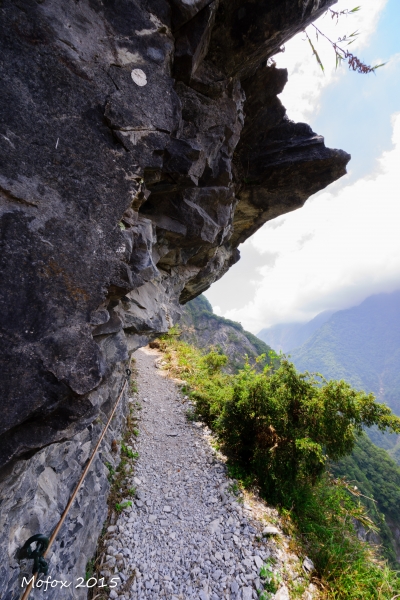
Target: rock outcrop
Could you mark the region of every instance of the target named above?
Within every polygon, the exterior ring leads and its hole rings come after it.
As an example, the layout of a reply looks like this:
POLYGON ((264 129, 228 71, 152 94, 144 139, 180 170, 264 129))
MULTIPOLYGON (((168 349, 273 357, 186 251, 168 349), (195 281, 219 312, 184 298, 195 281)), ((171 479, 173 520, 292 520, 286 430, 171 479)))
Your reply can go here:
POLYGON ((223 370, 232 374, 243 367, 247 356, 249 363, 261 371, 266 364, 271 347, 243 328, 241 324, 219 316, 214 313, 211 305, 205 296, 201 295, 185 305, 179 323, 180 339, 206 352, 213 350, 224 353, 228 358, 228 363, 223 370), (262 354, 266 354, 266 360, 257 364, 256 360, 262 354))
POLYGON ((64 0, 3 0, 0 7, 0 75, 1 79, 0 168, 0 207, 2 290, 1 307, 1 423, 0 468, 19 469, 17 460, 27 460, 53 443, 54 448, 84 431, 109 405, 115 390, 115 378, 127 363, 130 353, 173 324, 180 312, 180 306, 205 290, 239 258, 238 245, 268 220, 301 206, 309 196, 344 174, 349 157, 344 151, 326 149, 322 138, 305 125, 290 122, 277 96, 286 82, 286 71, 267 65, 267 60, 291 37, 324 12, 335 0, 246 1, 242 0, 64 0))
POLYGON ((268 220, 302 205, 308 196, 344 174, 349 155, 325 148, 322 137, 314 134, 307 125, 289 122, 277 95, 286 83, 286 72, 264 64, 284 42, 321 14, 333 1, 282 2, 126 0, 122 2, 6 0, 2 4, 1 41, 2 101, 0 194, 2 245, 2 383, 1 464, 73 435, 97 416, 92 397, 100 395, 116 364, 127 360, 129 352, 174 323, 180 305, 202 292, 240 257, 236 247, 268 220))

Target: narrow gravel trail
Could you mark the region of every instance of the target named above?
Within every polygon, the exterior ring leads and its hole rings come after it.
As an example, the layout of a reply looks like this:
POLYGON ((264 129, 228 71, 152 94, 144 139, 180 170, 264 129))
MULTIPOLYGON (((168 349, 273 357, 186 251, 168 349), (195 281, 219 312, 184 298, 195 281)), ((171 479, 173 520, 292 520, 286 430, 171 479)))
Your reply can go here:
MULTIPOLYGON (((132 508, 121 513, 108 538, 110 561, 126 584, 110 592, 110 598, 133 600, 167 598, 172 600, 183 599, 218 600, 227 599, 248 600, 259 598, 255 589, 261 587, 259 576, 260 567, 271 555, 279 566, 282 551, 278 549, 274 538, 262 538, 263 522, 251 518, 251 506, 241 505, 229 490, 230 481, 226 476, 224 463, 217 459, 208 439, 207 429, 187 421, 185 414, 188 408, 177 385, 155 366, 160 353, 145 347, 133 354, 136 361, 138 392, 134 400, 142 405, 139 415, 139 435, 134 449, 140 453, 131 482, 138 490, 132 508), (135 572, 132 584, 128 576, 135 572)), ((275 596, 283 600, 289 598, 287 587, 283 585, 275 596)))

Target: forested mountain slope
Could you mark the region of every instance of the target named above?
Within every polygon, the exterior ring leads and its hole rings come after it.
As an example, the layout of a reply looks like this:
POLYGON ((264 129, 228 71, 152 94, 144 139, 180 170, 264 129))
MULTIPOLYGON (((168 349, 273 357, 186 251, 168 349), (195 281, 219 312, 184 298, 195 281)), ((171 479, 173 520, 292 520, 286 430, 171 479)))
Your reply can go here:
POLYGON ((344 379, 356 387, 375 394, 377 399, 388 404, 396 414, 400 413, 400 290, 392 293, 371 296, 358 306, 334 313, 327 322, 323 324, 303 346, 290 352, 291 358, 298 370, 318 371, 328 379, 344 379))
POLYGON ((284 323, 280 323, 263 329, 256 335, 267 344, 274 348, 275 351, 287 352, 304 344, 313 334, 324 323, 336 312, 332 310, 328 310, 320 313, 310 321, 304 323, 300 322, 284 323))
MULTIPOLYGON (((396 414, 400 414, 400 290, 392 293, 371 296, 358 306, 334 313, 312 336, 304 345, 290 352, 291 359, 299 371, 321 372, 327 379, 344 379, 357 388, 374 393, 378 400, 389 405, 396 414)), ((376 430, 369 430, 368 435, 375 444, 387 450, 397 463, 400 464, 400 437, 395 435, 383 434, 376 430)))
POLYGON ((400 468, 389 455, 386 451, 374 445, 367 436, 363 435, 358 441, 352 454, 342 459, 339 463, 332 465, 332 471, 337 476, 343 476, 359 489, 362 494, 362 500, 367 506, 371 516, 380 529, 380 538, 383 545, 385 555, 392 563, 396 560, 400 563, 400 517, 399 513, 400 499, 400 468))

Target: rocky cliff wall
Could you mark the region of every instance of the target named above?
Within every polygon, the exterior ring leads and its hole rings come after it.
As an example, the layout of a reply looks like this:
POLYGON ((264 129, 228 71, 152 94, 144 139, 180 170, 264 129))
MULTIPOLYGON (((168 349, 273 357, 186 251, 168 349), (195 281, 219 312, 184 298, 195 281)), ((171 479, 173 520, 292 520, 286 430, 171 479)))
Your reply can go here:
POLYGON ((266 361, 257 364, 256 360, 262 353, 267 357, 272 348, 249 332, 245 331, 240 323, 223 318, 213 313, 212 307, 204 295, 200 296, 189 302, 184 307, 179 321, 180 339, 206 352, 213 349, 221 352, 228 357, 228 364, 223 370, 229 373, 233 373, 244 366, 246 355, 251 365, 261 371, 265 367, 266 361))
POLYGON ((0 5, 0 67, 1 121, 0 125, 1 337, 1 423, 0 465, 5 482, 11 471, 20 474, 40 455, 45 469, 64 442, 87 435, 88 428, 106 409, 131 352, 174 323, 181 305, 201 293, 239 259, 238 245, 270 219, 301 206, 309 196, 344 174, 349 155, 339 150, 329 150, 308 125, 290 122, 277 96, 286 82, 287 72, 267 65, 267 60, 291 37, 324 12, 335 0, 286 0, 282 1, 206 0, 3 0, 0 5))
MULTIPOLYGON (((19 560, 19 550, 26 540, 39 533, 50 536, 57 524, 88 460, 98 440, 109 413, 120 391, 121 372, 117 372, 110 378, 108 398, 105 398, 95 421, 67 440, 55 443, 43 448, 30 457, 13 463, 3 469, 0 485, 0 528, 2 535, 0 546, 0 600, 19 600, 32 576, 33 560, 19 560)), ((87 562, 94 557, 98 539, 108 514, 107 499, 110 487, 109 479, 110 469, 115 469, 119 463, 119 455, 112 450, 114 440, 119 440, 128 412, 128 390, 121 398, 113 418, 88 474, 54 543, 47 558, 51 581, 66 582, 63 588, 59 582, 54 588, 42 586, 32 591, 32 597, 38 600, 84 600, 89 592, 84 581, 80 588, 81 578, 85 578, 87 562)), ((42 575, 41 579, 48 579, 42 575)))

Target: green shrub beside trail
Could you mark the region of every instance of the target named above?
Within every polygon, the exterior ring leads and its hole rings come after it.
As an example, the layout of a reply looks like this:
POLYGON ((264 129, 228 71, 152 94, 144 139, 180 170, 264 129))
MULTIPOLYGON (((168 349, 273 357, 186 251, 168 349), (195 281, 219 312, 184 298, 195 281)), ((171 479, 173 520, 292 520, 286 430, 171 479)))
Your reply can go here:
POLYGON ((250 467, 266 497, 275 503, 290 504, 292 491, 302 486, 314 485, 326 470, 327 459, 335 461, 351 452, 358 436, 362 433, 362 425, 376 424, 380 429, 400 430, 400 418, 392 414, 389 408, 376 402, 373 395, 354 390, 344 381, 325 382, 322 378, 298 373, 292 363, 283 358, 278 369, 257 374, 248 365, 232 379, 233 392, 221 407, 220 413, 213 424, 220 437, 227 455, 250 467))
POLYGON ((248 364, 234 376, 220 372, 227 359, 216 351, 205 355, 171 335, 166 335, 161 342, 171 373, 183 380, 185 388, 196 403, 196 412, 216 433, 221 448, 228 458, 231 471, 238 479, 257 486, 266 500, 279 507, 287 524, 315 564, 327 599, 391 600, 400 590, 400 578, 379 556, 376 549, 358 539, 354 524, 354 519, 373 529, 373 524, 356 494, 344 480, 333 478, 328 472, 329 464, 351 453, 365 426, 375 425, 382 430, 400 433, 400 418, 392 414, 389 408, 376 402, 372 394, 357 391, 344 381, 326 381, 320 376, 299 373, 287 359, 271 354, 269 363, 261 374, 248 364))

